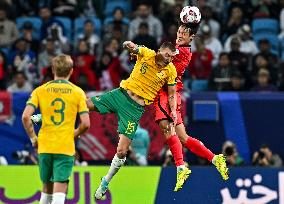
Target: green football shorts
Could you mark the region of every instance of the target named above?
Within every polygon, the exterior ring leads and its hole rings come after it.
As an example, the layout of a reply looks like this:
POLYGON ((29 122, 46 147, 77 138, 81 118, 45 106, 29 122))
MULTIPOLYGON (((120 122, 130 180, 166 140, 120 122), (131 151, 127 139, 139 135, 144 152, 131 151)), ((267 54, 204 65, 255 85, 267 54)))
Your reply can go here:
POLYGON ((123 88, 118 88, 111 91, 105 93, 99 96, 92 97, 91 99, 93 103, 98 110, 102 114, 111 113, 115 113, 118 117, 118 132, 126 136, 130 139, 134 139, 133 138, 137 129, 138 123, 144 112, 144 107, 139 104, 132 99, 130 97, 127 93, 123 88))
POLYGON ((68 182, 71 174, 74 163, 74 156, 70 156, 62 154, 41 153, 40 155, 39 153, 39 164, 40 176, 41 180, 43 183, 54 182, 68 182))

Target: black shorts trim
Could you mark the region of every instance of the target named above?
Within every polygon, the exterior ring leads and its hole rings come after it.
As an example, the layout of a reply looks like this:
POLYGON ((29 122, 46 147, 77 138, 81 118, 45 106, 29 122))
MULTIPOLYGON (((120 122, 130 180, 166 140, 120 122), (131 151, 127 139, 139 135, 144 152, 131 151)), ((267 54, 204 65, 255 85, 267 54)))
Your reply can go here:
MULTIPOLYGON (((171 122, 173 122, 173 120, 169 114, 168 114, 166 110, 165 111, 161 105, 160 98, 159 96, 158 99, 158 106, 159 108, 163 113, 166 117, 165 119, 167 119, 171 122)), ((162 120, 164 119, 160 119, 158 121, 162 120)))

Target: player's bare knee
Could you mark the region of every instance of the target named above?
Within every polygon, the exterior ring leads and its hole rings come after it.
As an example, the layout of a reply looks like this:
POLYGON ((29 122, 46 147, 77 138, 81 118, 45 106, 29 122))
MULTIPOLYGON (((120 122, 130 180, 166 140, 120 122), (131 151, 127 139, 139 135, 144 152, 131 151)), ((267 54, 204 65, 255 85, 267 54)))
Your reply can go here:
POLYGON ((186 143, 188 138, 189 138, 188 135, 185 135, 181 134, 183 135, 178 135, 179 138, 182 144, 185 144, 186 143))
POLYGON ((160 121, 159 126, 162 132, 166 138, 167 139, 170 135, 171 137, 171 129, 170 125, 168 121, 160 121))
POLYGON ((128 148, 124 147, 118 147, 117 149, 117 153, 116 153, 118 158, 123 159, 121 158, 125 158, 127 154, 128 148))
POLYGON ((47 194, 52 194, 53 192, 53 183, 44 183, 43 188, 43 192, 47 194))

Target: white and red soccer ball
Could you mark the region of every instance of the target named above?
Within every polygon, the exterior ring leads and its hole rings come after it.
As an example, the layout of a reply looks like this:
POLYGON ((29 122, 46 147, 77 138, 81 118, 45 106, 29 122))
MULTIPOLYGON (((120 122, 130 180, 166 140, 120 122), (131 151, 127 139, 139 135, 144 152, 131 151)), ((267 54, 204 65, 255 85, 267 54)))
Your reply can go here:
POLYGON ((180 13, 180 19, 182 23, 199 23, 201 19, 201 14, 198 8, 194 6, 185 6, 180 13))

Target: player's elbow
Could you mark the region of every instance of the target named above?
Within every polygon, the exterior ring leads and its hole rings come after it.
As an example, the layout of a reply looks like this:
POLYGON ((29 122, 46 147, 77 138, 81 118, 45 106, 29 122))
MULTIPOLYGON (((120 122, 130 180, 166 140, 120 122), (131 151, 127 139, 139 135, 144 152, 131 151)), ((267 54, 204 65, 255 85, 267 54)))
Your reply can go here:
POLYGON ((22 115, 22 123, 26 123, 30 120, 30 116, 28 114, 24 113, 22 115))
POLYGON ((87 131, 90 127, 90 120, 88 119, 86 120, 85 120, 81 122, 81 126, 84 131, 87 131))
POLYGON ((175 86, 171 86, 173 87, 169 87, 168 90, 168 96, 171 97, 175 95, 176 93, 176 91, 175 86))

